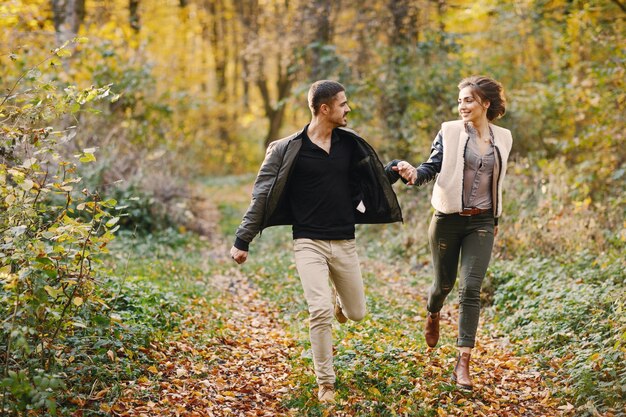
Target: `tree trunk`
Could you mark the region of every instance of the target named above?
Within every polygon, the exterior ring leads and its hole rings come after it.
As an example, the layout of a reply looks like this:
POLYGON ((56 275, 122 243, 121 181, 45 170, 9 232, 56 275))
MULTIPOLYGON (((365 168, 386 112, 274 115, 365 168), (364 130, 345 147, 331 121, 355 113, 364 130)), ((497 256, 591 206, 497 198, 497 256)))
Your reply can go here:
POLYGON ((272 100, 269 92, 268 83, 263 75, 257 80, 256 84, 261 94, 264 104, 265 114, 269 123, 269 127, 264 142, 264 146, 267 147, 271 141, 278 139, 283 122, 286 108, 285 101, 291 91, 293 81, 286 72, 280 72, 280 77, 277 83, 278 94, 278 99, 275 105, 272 104, 272 100))
POLYGON ((254 40, 255 35, 258 36, 258 0, 242 0, 234 2, 236 12, 239 18, 240 23, 243 48, 240 53, 242 69, 242 75, 241 79, 243 94, 243 102, 244 108, 249 109, 250 99, 250 85, 253 75, 251 72, 252 51, 246 49, 251 45, 254 40))
POLYGON ((138 33, 140 30, 140 17, 138 13, 139 0, 129 0, 129 24, 135 33, 138 33))
POLYGON ((214 59, 214 65, 216 80, 216 91, 215 98, 220 107, 217 113, 216 119, 218 132, 218 136, 223 142, 230 142, 230 126, 232 123, 232 111, 231 106, 229 106, 227 70, 228 59, 230 55, 230 41, 225 18, 226 12, 225 4, 223 0, 205 0, 204 7, 209 13, 208 22, 203 23, 203 37, 208 40, 214 59))
POLYGON ((309 26, 308 33, 310 37, 308 49, 309 49, 307 62, 310 64, 309 73, 309 77, 311 81, 329 78, 333 69, 333 65, 328 65, 329 63, 324 55, 327 53, 325 49, 330 42, 331 38, 331 25, 330 20, 332 4, 330 0, 313 0, 305 6, 305 13, 303 13, 303 27, 309 26))
POLYGON ((57 41, 61 44, 72 39, 76 36, 85 16, 85 0, 51 0, 54 17, 54 25, 57 36, 57 41))

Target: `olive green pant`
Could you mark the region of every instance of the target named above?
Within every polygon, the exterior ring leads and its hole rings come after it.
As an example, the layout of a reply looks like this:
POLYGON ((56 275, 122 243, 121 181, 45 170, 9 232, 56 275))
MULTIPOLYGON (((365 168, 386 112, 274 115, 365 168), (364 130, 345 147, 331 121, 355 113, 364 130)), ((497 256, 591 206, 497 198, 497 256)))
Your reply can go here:
POLYGON ((494 240, 494 233, 495 225, 493 211, 489 211, 473 216, 462 216, 458 214, 446 214, 435 212, 431 221, 429 229, 429 237, 434 269, 434 279, 429 291, 427 308, 429 312, 437 313, 442 309, 445 300, 453 288, 456 280, 460 257, 459 304, 459 317, 457 347, 474 347, 480 312, 480 296, 482 283, 490 261, 494 240))

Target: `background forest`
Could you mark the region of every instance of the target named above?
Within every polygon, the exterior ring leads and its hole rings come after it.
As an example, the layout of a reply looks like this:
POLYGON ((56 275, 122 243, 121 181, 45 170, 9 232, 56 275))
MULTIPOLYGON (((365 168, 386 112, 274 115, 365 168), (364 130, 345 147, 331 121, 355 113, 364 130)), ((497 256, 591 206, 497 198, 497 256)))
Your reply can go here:
MULTIPOLYGON (((198 282, 227 274, 217 252, 225 254, 249 194, 249 186, 269 142, 302 127, 310 118, 305 95, 311 81, 334 78, 346 86, 351 108, 348 124, 374 145, 383 162, 397 157, 417 163, 425 159, 441 122, 456 118, 457 82, 468 74, 489 74, 504 84, 508 102, 507 115, 497 123, 513 131, 514 142, 505 197, 505 212, 484 299, 493 333, 519 342, 518 352, 541 370, 564 415, 626 415, 626 321, 625 317, 626 173, 625 111, 626 107, 626 3, 621 0, 337 0, 10 0, 0 3, 0 318, 1 410, 9 415, 84 415, 132 414, 131 408, 116 409, 127 382, 156 375, 157 359, 148 352, 184 324, 187 299, 212 299, 210 311, 221 311, 220 290, 201 289, 198 282), (210 253, 189 254, 207 246, 210 253)), ((429 186, 420 191, 397 188, 406 223, 398 228, 362 230, 367 252, 409 264, 405 273, 428 276, 426 238, 429 186)), ((293 274, 288 261, 281 267, 262 257, 246 271, 254 282, 275 267, 277 276, 293 274)), ((421 415, 464 415, 462 410, 442 406, 420 409, 421 415)), ((401 415, 413 405, 394 405, 386 411, 359 410, 370 415, 401 415)), ((300 403, 298 395, 287 407, 318 414, 300 403)), ((224 329, 208 329, 218 342, 224 329)), ((262 293, 276 292, 257 281, 262 293)))

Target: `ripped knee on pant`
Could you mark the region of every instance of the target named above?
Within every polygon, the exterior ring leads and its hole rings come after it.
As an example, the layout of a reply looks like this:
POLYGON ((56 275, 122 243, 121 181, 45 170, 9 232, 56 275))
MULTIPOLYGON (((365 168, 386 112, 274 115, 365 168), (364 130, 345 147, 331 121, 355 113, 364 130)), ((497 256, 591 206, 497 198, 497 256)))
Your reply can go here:
POLYGON ((463 287, 459 289, 458 293, 459 303, 467 302, 471 302, 469 303, 476 302, 480 303, 480 294, 481 292, 480 287, 474 288, 463 287))

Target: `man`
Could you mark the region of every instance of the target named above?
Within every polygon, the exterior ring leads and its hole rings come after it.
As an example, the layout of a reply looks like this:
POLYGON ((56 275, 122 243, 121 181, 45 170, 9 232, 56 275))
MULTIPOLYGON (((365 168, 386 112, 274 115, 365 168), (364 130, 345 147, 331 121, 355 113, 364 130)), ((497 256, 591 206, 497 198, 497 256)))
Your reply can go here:
POLYGON ((319 386, 318 397, 321 402, 330 403, 334 401, 335 375, 332 360, 332 319, 333 313, 339 322, 362 320, 366 312, 364 288, 355 243, 355 223, 389 223, 403 220, 397 199, 382 165, 373 148, 354 132, 345 128, 350 110, 343 85, 333 81, 323 80, 312 83, 308 95, 308 102, 312 115, 311 122, 300 131, 270 144, 254 184, 251 202, 236 233, 235 243, 230 252, 233 259, 239 264, 246 261, 250 242, 263 228, 276 225, 292 225, 293 231, 295 261, 310 313, 310 337, 317 382, 319 386))

